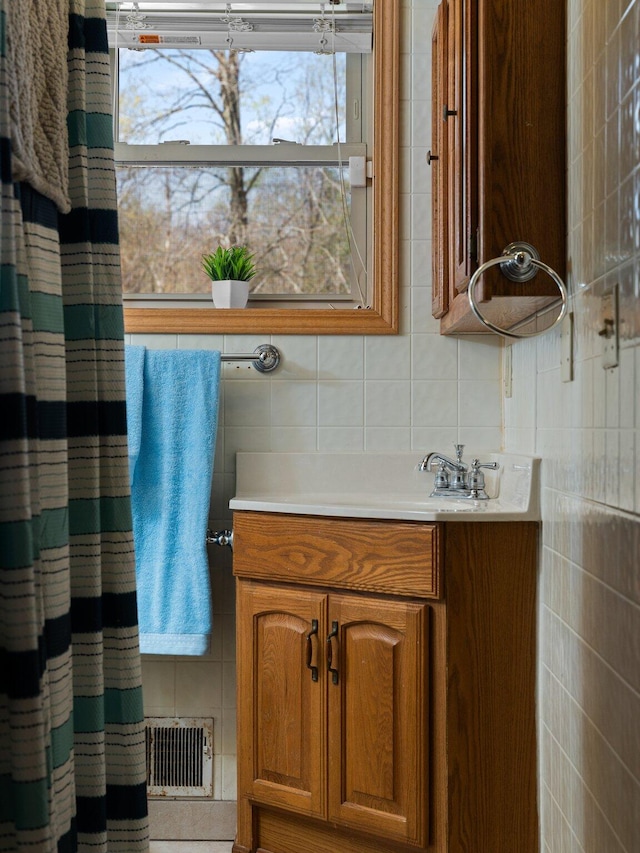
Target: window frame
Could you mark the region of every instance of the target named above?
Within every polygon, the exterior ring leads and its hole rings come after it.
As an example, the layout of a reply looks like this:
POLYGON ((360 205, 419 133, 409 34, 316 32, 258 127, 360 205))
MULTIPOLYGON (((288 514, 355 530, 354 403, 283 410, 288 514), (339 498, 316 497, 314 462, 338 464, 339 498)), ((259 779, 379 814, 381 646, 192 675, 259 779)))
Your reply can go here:
POLYGON ((243 309, 215 309, 213 305, 204 307, 145 307, 124 305, 125 333, 246 334, 280 334, 337 335, 396 334, 398 330, 398 260, 399 234, 398 230, 399 140, 399 58, 400 0, 376 0, 373 15, 373 137, 371 195, 372 219, 370 231, 372 242, 371 306, 363 309, 309 307, 303 300, 294 307, 265 307, 258 301, 243 309))
MULTIPOLYGON (((138 166, 181 167, 199 166, 206 167, 225 167, 236 164, 245 167, 325 167, 338 169, 340 162, 347 164, 350 157, 366 158, 367 143, 341 143, 339 148, 335 145, 301 145, 284 143, 277 145, 239 145, 235 146, 164 143, 160 145, 129 144, 115 142, 116 167, 138 166), (337 158, 339 149, 341 161, 337 158)), ((349 308, 361 299, 353 276, 350 293, 319 293, 310 292, 301 294, 260 292, 249 294, 250 302, 291 302, 293 307, 301 301, 328 305, 332 303, 346 303, 349 308)), ((203 292, 127 292, 123 294, 126 304, 136 307, 145 307, 144 302, 150 303, 150 307, 163 307, 162 302, 208 301, 211 297, 203 275, 203 292)), ((350 187, 351 204, 350 211, 352 235, 362 254, 366 257, 369 237, 366 227, 368 189, 363 187, 350 187)))

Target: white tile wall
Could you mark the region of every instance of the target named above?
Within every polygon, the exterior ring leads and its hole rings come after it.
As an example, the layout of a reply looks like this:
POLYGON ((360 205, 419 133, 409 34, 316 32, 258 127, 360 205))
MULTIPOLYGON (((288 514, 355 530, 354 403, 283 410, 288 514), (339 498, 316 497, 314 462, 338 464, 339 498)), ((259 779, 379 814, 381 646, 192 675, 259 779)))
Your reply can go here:
POLYGON ((640 849, 640 257, 640 0, 568 0, 569 282, 575 319, 575 377, 572 383, 562 383, 559 368, 560 333, 513 345, 513 397, 505 399, 505 445, 508 450, 535 451, 543 457, 543 551, 541 571, 539 660, 540 802, 543 853, 631 853, 640 849), (616 281, 620 289, 620 365, 606 372, 601 366, 600 302, 603 291, 616 281))

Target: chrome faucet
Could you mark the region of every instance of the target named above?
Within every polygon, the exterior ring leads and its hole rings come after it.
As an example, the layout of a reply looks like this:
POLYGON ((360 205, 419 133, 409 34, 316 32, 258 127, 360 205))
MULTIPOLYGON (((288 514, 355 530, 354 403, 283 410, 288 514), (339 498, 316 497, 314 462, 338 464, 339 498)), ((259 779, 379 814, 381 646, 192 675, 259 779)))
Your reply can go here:
POLYGON ((461 496, 461 492, 466 490, 466 478, 467 466, 462 460, 464 445, 458 444, 454 445, 456 453, 456 461, 438 452, 433 452, 424 457, 420 465, 420 470, 432 470, 433 463, 437 462, 438 466, 436 476, 434 493, 430 496, 461 496))
POLYGON ((476 457, 471 461, 471 470, 462 460, 464 445, 455 443, 456 461, 438 452, 429 453, 424 457, 419 466, 420 470, 433 470, 433 463, 437 463, 437 468, 434 484, 434 488, 429 497, 444 497, 467 498, 481 500, 487 500, 488 496, 485 490, 485 478, 480 468, 498 469, 498 462, 482 463, 476 457))

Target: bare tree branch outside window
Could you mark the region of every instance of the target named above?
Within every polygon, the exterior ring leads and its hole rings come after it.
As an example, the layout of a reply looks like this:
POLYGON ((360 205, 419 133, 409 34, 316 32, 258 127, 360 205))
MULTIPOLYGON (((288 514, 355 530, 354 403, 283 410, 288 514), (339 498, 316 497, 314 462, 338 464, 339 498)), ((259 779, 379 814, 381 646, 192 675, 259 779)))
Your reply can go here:
MULTIPOLYGON (((201 256, 221 245, 246 245, 255 256, 258 273, 252 281, 253 293, 350 293, 350 247, 344 226, 340 176, 336 166, 229 166, 170 164, 150 167, 120 165, 118 169, 119 210, 124 293, 205 293, 210 286, 201 269, 201 256)), ((333 72, 333 57, 291 53, 255 55, 213 50, 149 50, 120 52, 120 141, 146 145, 181 139, 200 145, 237 145, 268 144, 278 136, 306 145, 327 145, 336 142, 333 72)), ((341 73, 340 117, 344 120, 344 87, 343 58, 339 58, 341 73)))

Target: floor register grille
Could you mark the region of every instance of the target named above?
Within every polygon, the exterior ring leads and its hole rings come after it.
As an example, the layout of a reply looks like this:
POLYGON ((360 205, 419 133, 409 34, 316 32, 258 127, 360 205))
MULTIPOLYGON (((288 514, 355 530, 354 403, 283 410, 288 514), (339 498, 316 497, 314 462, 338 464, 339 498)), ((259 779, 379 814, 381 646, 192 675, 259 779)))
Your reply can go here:
POLYGON ((213 719, 205 718, 146 718, 145 727, 148 795, 154 797, 212 797, 213 743, 213 719))

